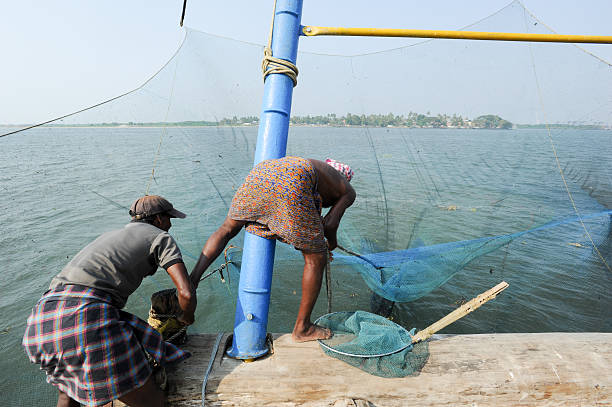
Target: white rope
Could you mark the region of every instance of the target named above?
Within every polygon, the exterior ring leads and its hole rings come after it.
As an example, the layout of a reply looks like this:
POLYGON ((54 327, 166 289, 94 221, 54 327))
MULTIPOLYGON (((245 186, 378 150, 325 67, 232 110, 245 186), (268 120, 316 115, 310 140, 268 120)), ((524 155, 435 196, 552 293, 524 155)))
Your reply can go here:
POLYGON ((265 81, 266 77, 271 74, 283 74, 288 76, 293 82, 294 88, 297 84, 298 68, 292 62, 282 59, 274 57, 272 51, 271 47, 276 8, 276 0, 275 0, 273 16, 270 28, 268 43, 264 50, 264 58, 262 62, 262 66, 263 80, 265 81))

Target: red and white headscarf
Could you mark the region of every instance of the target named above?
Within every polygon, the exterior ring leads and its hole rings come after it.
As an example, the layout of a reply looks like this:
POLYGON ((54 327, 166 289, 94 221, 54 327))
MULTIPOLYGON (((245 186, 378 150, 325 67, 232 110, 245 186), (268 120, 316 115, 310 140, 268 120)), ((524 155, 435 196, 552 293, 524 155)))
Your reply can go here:
POLYGON ((351 169, 349 165, 339 162, 329 158, 328 157, 325 161, 326 163, 338 171, 347 178, 348 181, 350 182, 354 174, 353 170, 351 169))

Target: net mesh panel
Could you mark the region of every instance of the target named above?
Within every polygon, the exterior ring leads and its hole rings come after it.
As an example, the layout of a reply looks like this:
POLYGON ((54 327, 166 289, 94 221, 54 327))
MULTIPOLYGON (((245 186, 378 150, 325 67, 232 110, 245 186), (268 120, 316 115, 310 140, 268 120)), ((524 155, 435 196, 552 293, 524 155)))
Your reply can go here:
POLYGON ((319 340, 322 350, 328 355, 341 360, 370 374, 383 377, 403 377, 411 375, 418 375, 425 364, 429 355, 427 342, 423 342, 413 345, 410 340, 415 330, 410 331, 379 315, 363 311, 351 312, 347 311, 323 315, 315 323, 330 329, 335 336, 327 340, 319 340))
POLYGON ((360 264, 358 271, 372 291, 387 300, 398 302, 407 302, 416 300, 428 294, 448 280, 475 259, 509 244, 516 239, 528 234, 541 232, 566 224, 577 224, 580 220, 587 221, 595 219, 599 223, 607 223, 612 211, 602 211, 602 212, 584 216, 580 218, 574 217, 551 222, 533 229, 506 235, 482 238, 465 241, 447 243, 390 252, 367 254, 359 257, 343 256, 336 256, 337 263, 360 264))
MULTIPOLYGON (((379 270, 336 252, 332 267, 333 311, 387 310, 400 326, 421 328, 451 312, 458 305, 504 280, 511 284, 502 296, 442 331, 451 333, 612 331, 612 275, 600 257, 611 264, 610 216, 602 213, 612 208, 611 132, 587 126, 610 126, 612 115, 612 65, 570 44, 549 44, 444 40, 408 42, 405 47, 362 55, 346 56, 299 53, 297 61, 300 73, 293 97, 292 117, 303 119, 290 127, 287 154, 322 159, 329 157, 350 164, 356 173, 352 182, 358 197, 342 218, 338 239, 343 246, 385 265, 382 282, 379 270), (512 123, 540 125, 509 130, 447 128, 468 125, 481 115, 498 115, 512 123), (552 139, 577 211, 584 220, 588 236, 577 219, 551 148, 552 139), (310 126, 315 117, 341 120, 328 127, 310 126), (404 125, 409 116, 419 128, 404 125), (545 123, 559 124, 548 131, 541 126, 545 123)), ((0 139, 0 258, 9 260, 10 272, 4 274, 0 304, 0 362, 5 370, 19 372, 1 379, 0 389, 7 404, 49 405, 55 393, 44 381, 44 375, 26 360, 20 344, 27 315, 54 275, 83 247, 105 231, 121 227, 129 220, 127 209, 135 198, 145 193, 164 195, 189 218, 174 220, 171 233, 179 243, 190 271, 205 241, 224 219, 234 193, 252 167, 263 88, 259 69, 264 48, 187 29, 184 44, 161 71, 127 96, 52 124, 0 139)), ((287 245, 277 243, 268 331, 291 332, 299 305, 303 260, 300 253, 287 245)), ((224 284, 217 275, 200 284, 197 316, 189 333, 232 331, 239 274, 236 265, 231 265, 224 284)), ((548 33, 548 29, 517 2, 465 29, 476 31, 548 33)), ((125 308, 146 320, 153 292, 173 286, 165 272, 161 271, 145 279, 125 308)), ((314 308, 313 316, 327 313, 324 292, 314 308)), ((241 247, 243 232, 231 242, 241 247)))

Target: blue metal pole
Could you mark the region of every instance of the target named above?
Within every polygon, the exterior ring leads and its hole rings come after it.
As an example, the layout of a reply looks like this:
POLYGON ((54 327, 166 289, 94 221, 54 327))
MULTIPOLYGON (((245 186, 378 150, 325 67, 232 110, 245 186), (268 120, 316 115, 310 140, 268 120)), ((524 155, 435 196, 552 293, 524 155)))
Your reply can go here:
MULTIPOLYGON (((240 359, 252 359, 265 355, 268 351, 266 344, 268 314, 275 247, 276 241, 262 238, 246 232, 244 242, 241 271, 232 346, 227 352, 229 356, 240 359)), ((267 159, 275 159, 285 156, 293 90, 293 80, 284 74, 269 74, 265 81, 261 116, 254 161, 254 165, 267 159)), ((300 31, 302 6, 303 0, 277 0, 273 32, 272 47, 273 56, 295 63, 296 61, 300 31)))

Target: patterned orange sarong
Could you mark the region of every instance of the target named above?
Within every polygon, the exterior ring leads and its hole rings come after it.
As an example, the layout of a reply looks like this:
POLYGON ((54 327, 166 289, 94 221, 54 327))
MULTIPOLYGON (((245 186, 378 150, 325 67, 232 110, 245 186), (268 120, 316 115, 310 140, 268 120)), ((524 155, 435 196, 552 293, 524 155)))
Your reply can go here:
POLYGON ((310 161, 297 157, 286 157, 263 161, 253 168, 242 185, 234 195, 229 213, 229 217, 235 220, 243 220, 248 222, 246 228, 248 232, 267 239, 276 239, 292 245, 297 249, 309 252, 324 252, 327 247, 325 240, 321 215, 322 201, 317 189, 317 175, 310 161))

